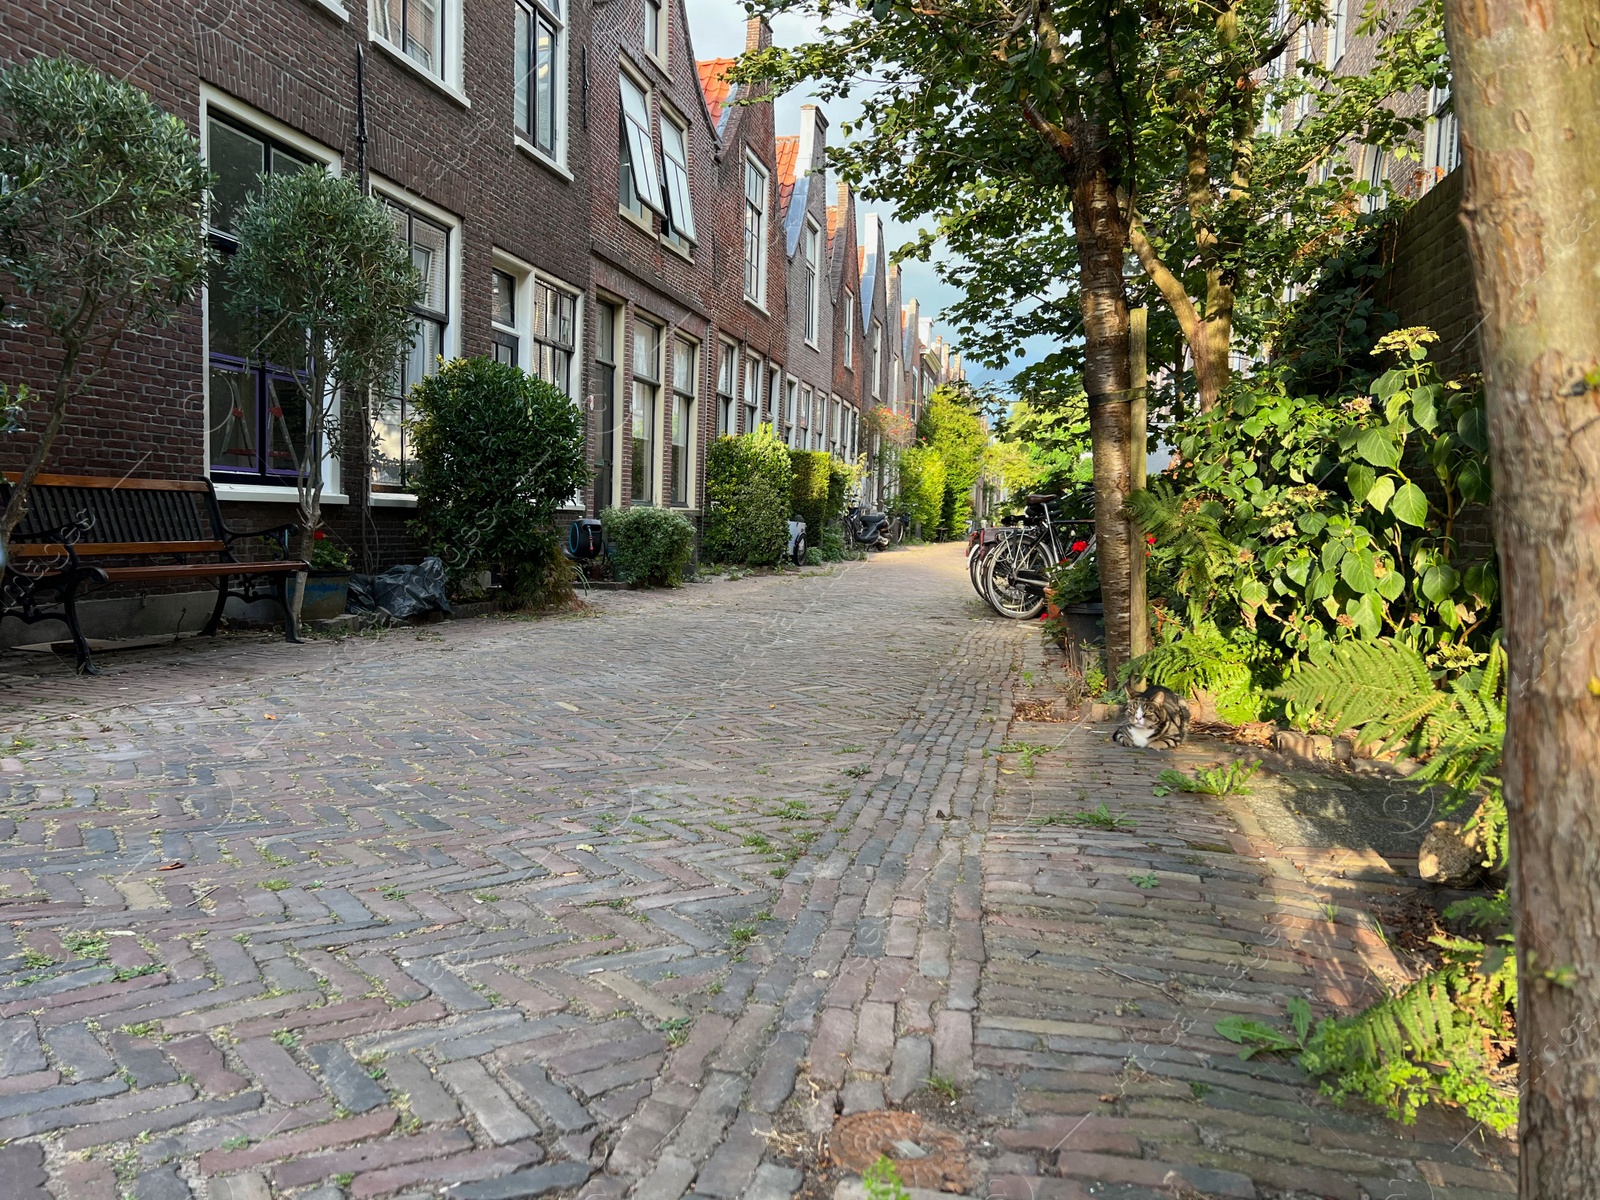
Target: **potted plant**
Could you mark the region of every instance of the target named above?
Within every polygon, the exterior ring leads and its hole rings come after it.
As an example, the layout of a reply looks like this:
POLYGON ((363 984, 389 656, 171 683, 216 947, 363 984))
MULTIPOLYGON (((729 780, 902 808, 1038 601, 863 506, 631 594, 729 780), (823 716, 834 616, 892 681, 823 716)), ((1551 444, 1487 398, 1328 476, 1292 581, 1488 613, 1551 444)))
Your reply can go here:
POLYGON ((302 615, 307 620, 324 620, 336 617, 345 612, 349 584, 351 577, 349 552, 332 541, 325 530, 319 528, 313 532, 308 560, 311 567, 305 582, 302 615))

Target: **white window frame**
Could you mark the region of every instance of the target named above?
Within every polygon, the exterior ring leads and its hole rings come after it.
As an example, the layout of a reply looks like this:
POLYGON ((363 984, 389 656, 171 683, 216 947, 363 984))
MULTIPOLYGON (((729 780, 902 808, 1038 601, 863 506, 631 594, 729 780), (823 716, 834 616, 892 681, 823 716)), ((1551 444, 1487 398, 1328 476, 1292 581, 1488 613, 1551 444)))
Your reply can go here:
MULTIPOLYGON (((209 163, 209 118, 214 112, 229 121, 249 127, 325 165, 330 175, 342 175, 342 161, 338 152, 311 139, 276 120, 202 82, 199 100, 199 123, 202 160, 209 163)), ((237 483, 220 478, 212 480, 219 499, 289 503, 298 503, 297 488, 253 483, 237 483)), ((202 460, 210 477, 210 308, 209 289, 202 286, 202 362, 208 365, 202 372, 202 460)), ((350 502, 344 490, 339 458, 325 450, 322 465, 324 488, 321 503, 339 506, 350 502)), ((330 427, 337 428, 337 405, 330 417, 330 427)))
POLYGON ((412 56, 402 42, 395 42, 380 32, 384 6, 388 3, 413 3, 417 0, 369 0, 369 41, 394 61, 434 85, 464 107, 470 108, 470 102, 464 91, 462 64, 464 40, 463 31, 463 0, 438 0, 441 31, 440 70, 432 70, 412 56))
POLYGON ((870 353, 871 353, 871 396, 877 400, 881 394, 883 331, 882 322, 874 319, 872 325, 870 353))
MULTIPOLYGON (((703 376, 703 342, 679 330, 672 333, 672 378, 669 389, 674 416, 680 397, 687 397, 688 405, 685 451, 685 486, 686 498, 681 502, 671 499, 670 481, 663 493, 665 502, 668 506, 692 511, 697 510, 697 451, 699 420, 699 385, 703 376), (689 392, 679 390, 677 372, 678 356, 686 347, 693 358, 693 367, 689 376, 689 392)), ((667 432, 668 461, 673 444, 673 432, 670 427, 667 432)))
POLYGON ((620 118, 619 143, 625 138, 628 149, 627 167, 632 177, 634 193, 640 202, 643 212, 637 212, 622 203, 621 189, 623 164, 619 158, 618 211, 634 221, 649 222, 651 213, 664 217, 660 179, 657 172, 652 88, 625 68, 619 72, 619 104, 620 118), (642 107, 630 104, 629 86, 636 90, 642 102, 642 107))
MULTIPOLYGON (((387 198, 446 228, 449 232, 447 255, 448 280, 446 321, 441 340, 441 356, 446 362, 460 356, 460 338, 462 319, 462 223, 455 215, 381 176, 370 174, 370 184, 373 197, 380 200, 387 198)), ((401 492, 382 492, 372 491, 368 502, 373 506, 415 507, 417 501, 414 494, 401 492)))
POLYGON ((690 137, 692 126, 663 102, 660 115, 661 143, 661 183, 666 212, 664 236, 671 242, 692 248, 697 242, 693 208, 690 137), (682 161, 670 151, 669 129, 678 133, 682 149, 682 161))
POLYGON ((1388 155, 1385 150, 1371 146, 1363 146, 1363 177, 1369 188, 1361 203, 1362 210, 1369 213, 1379 211, 1387 207, 1388 197, 1386 188, 1388 155))
POLYGON ((739 345, 726 339, 720 339, 716 382, 718 436, 732 436, 738 433, 739 409, 738 393, 741 377, 741 358, 739 345))
POLYGON ((1325 67, 1330 70, 1334 69, 1343 57, 1347 46, 1349 9, 1351 0, 1331 0, 1331 9, 1325 32, 1325 67))
POLYGON ((633 496, 632 472, 635 464, 631 446, 627 490, 630 504, 659 507, 663 504, 664 486, 661 451, 664 422, 665 399, 670 395, 670 380, 665 380, 666 354, 671 332, 665 323, 635 314, 627 332, 630 340, 629 381, 629 432, 632 432, 636 391, 640 379, 636 354, 638 326, 646 325, 656 330, 655 378, 643 377, 647 383, 652 382, 656 389, 651 420, 651 458, 646 499, 640 499, 633 496))
POLYGON ((1430 87, 1428 106, 1429 116, 1424 135, 1424 157, 1423 164, 1428 176, 1424 187, 1430 187, 1440 178, 1456 169, 1460 164, 1459 129, 1457 118, 1451 105, 1451 87, 1447 84, 1444 88, 1430 87))
MULTIPOLYGON (((552 58, 553 146, 548 149, 539 145, 535 129, 537 122, 535 103, 537 93, 534 85, 532 60, 527 64, 529 129, 522 130, 516 108, 520 100, 524 63, 519 59, 514 62, 514 83, 513 92, 515 137, 518 147, 565 173, 567 168, 568 140, 569 36, 563 8, 574 0, 514 0, 514 15, 519 24, 526 17, 535 32, 541 17, 554 27, 556 45, 552 58)), ((531 60, 535 53, 535 40, 531 38, 526 50, 531 60)))
POLYGON ((531 341, 531 300, 533 269, 523 261, 496 248, 491 253, 492 270, 510 277, 512 284, 513 321, 509 325, 500 321, 491 303, 490 319, 492 332, 516 338, 516 367, 527 371, 528 347, 531 341))
POLYGON ((642 8, 641 43, 645 53, 665 69, 670 60, 670 0, 644 0, 642 8), (650 43, 652 11, 656 20, 656 47, 652 50, 650 43))
POLYGON ((807 217, 802 238, 803 267, 805 288, 804 319, 805 344, 817 349, 820 327, 820 249, 821 241, 820 228, 814 219, 807 217))
POLYGON ((781 422, 781 410, 783 395, 783 382, 784 372, 782 366, 769 361, 768 366, 767 395, 768 419, 776 434, 777 428, 781 422))
POLYGON ((854 341, 853 336, 855 304, 855 294, 847 287, 844 291, 845 305, 845 320, 843 334, 843 365, 848 368, 853 366, 853 351, 854 341))
POLYGON ((770 174, 755 156, 748 153, 745 158, 744 197, 744 299, 764 310, 767 292, 767 245, 770 215, 770 174), (758 193, 759 203, 752 196, 752 190, 758 193), (753 176, 757 183, 752 188, 753 176))
POLYGON ((761 406, 761 388, 765 378, 764 362, 762 358, 746 349, 744 354, 743 405, 745 416, 744 432, 752 433, 760 422, 761 406))

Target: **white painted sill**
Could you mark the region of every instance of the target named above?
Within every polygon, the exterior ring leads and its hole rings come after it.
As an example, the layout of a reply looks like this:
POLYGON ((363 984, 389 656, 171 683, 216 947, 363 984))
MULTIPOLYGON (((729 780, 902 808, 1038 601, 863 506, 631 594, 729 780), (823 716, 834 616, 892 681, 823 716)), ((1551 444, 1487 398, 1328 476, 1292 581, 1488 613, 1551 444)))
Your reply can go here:
MULTIPOLYGON (((213 480, 214 488, 219 501, 239 502, 257 502, 298 504, 298 489, 274 487, 266 485, 233 483, 213 480)), ((336 492, 325 492, 321 498, 322 505, 345 505, 349 503, 348 495, 336 492)))
POLYGON ((518 150, 567 182, 575 182, 575 176, 565 166, 542 151, 519 135, 514 138, 518 150))
POLYGON ((414 494, 375 491, 370 494, 369 501, 371 507, 412 508, 417 507, 418 501, 414 494))
POLYGON ((428 72, 416 63, 400 49, 383 39, 374 36, 371 43, 400 65, 462 107, 470 110, 471 103, 466 94, 448 82, 428 72))
POLYGON ((342 22, 348 23, 350 18, 347 10, 339 0, 307 0, 313 5, 322 9, 342 22))

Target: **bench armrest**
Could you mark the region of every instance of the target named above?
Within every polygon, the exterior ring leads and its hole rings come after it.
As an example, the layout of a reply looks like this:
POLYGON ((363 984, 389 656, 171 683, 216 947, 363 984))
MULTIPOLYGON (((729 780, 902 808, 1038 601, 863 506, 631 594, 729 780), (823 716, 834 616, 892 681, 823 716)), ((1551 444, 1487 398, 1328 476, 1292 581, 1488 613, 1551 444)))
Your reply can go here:
POLYGON ((231 549, 235 541, 259 538, 273 542, 277 545, 280 559, 288 558, 290 536, 301 528, 297 523, 287 523, 282 525, 258 530, 242 531, 225 531, 224 540, 231 549))

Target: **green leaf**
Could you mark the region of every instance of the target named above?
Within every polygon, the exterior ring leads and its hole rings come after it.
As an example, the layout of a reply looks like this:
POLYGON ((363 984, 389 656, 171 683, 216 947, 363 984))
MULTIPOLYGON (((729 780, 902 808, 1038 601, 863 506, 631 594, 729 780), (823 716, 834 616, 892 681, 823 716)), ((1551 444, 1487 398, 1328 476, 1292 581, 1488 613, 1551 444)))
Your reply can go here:
POLYGON ((1357 440, 1356 451, 1361 458, 1375 466, 1393 469, 1399 465, 1399 451, 1388 431, 1380 427, 1372 427, 1362 431, 1357 440))
POLYGON ((1373 486, 1367 493, 1364 498, 1377 512, 1382 513, 1395 493, 1395 476, 1385 475, 1378 478, 1373 486))
POLYGON ((1412 419, 1418 427, 1431 433, 1438 425, 1438 415, 1435 402, 1438 390, 1437 386, 1429 384, 1416 388, 1411 392, 1412 410, 1412 419))
POLYGON ((1306 584, 1312 560, 1307 556, 1300 556, 1286 565, 1284 573, 1298 585, 1303 588, 1306 584))
POLYGON ((1319 513, 1307 512, 1299 516, 1296 523, 1301 532, 1309 536, 1314 536, 1322 532, 1327 527, 1327 519, 1319 513))
POLYGON ((1365 499, 1376 483, 1376 474, 1370 467, 1360 464, 1352 464, 1346 470, 1346 481, 1352 498, 1359 502, 1365 499))
POLYGON ((1268 598, 1268 588, 1256 579, 1247 579, 1240 585, 1239 594, 1242 601, 1247 605, 1257 607, 1265 603, 1268 598))
POLYGON ((1346 604, 1346 614, 1350 616, 1363 637, 1370 641, 1376 639, 1381 632, 1384 612, 1383 602, 1375 591, 1371 591, 1353 599, 1346 604))
POLYGON ((1392 569, 1377 581, 1376 591, 1385 601, 1394 601, 1402 595, 1405 589, 1405 576, 1398 570, 1392 569))
POLYGON ((1396 519, 1414 527, 1422 527, 1427 520, 1429 505, 1425 494, 1416 484, 1407 482, 1395 493, 1390 509, 1396 519))
POLYGON ((1440 564, 1429 568, 1424 574, 1421 581, 1422 595, 1437 605, 1453 594, 1460 581, 1458 573, 1449 564, 1440 564))
POLYGON ((1457 432, 1469 447, 1480 454, 1487 454, 1489 449, 1485 414, 1482 406, 1476 406, 1462 414, 1457 423, 1457 432))
POLYGON ((1359 551, 1353 550, 1346 553, 1340 562, 1339 576, 1353 592, 1364 594, 1373 591, 1376 585, 1372 554, 1368 551, 1359 551))

